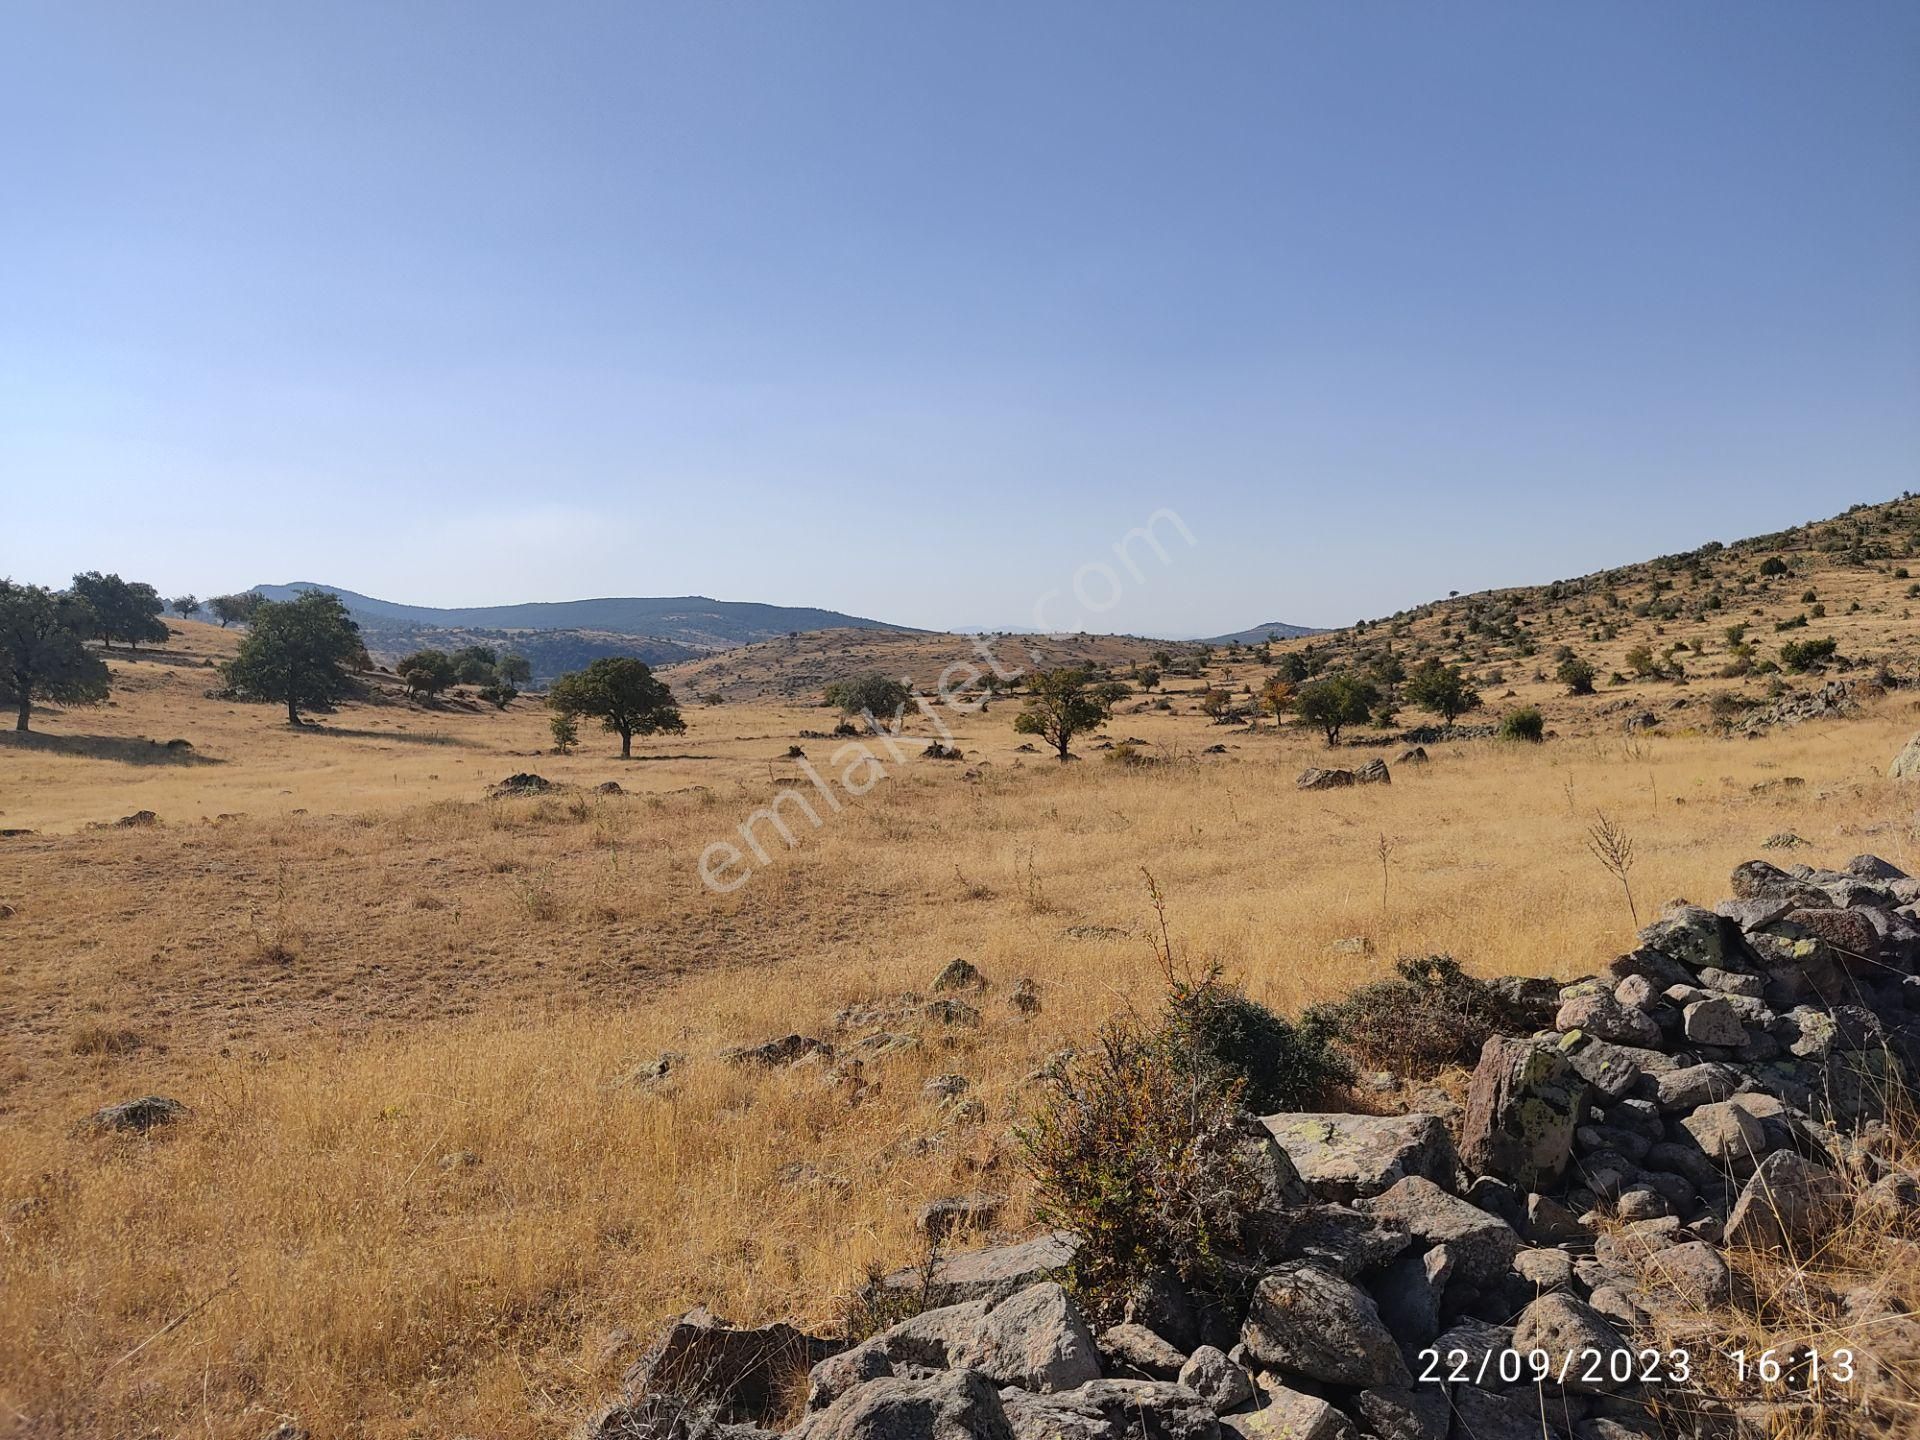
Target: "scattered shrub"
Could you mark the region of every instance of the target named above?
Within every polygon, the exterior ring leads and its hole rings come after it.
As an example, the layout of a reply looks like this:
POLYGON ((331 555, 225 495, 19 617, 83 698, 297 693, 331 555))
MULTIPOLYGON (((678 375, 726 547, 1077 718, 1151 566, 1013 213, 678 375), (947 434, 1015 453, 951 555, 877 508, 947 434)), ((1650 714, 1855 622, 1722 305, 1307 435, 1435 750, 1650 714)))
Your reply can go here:
POLYGON ((1534 1026, 1527 1016, 1515 1014, 1494 989, 1464 972, 1452 956, 1404 957, 1396 963, 1397 976, 1362 986, 1340 1001, 1310 1007, 1301 1022, 1331 1036, 1362 1064, 1409 1076, 1429 1076, 1450 1065, 1473 1065, 1485 1040, 1497 1032, 1530 1033, 1534 1026))
POLYGON ((1800 641, 1789 641, 1782 645, 1780 651, 1780 665, 1790 672, 1800 673, 1816 668, 1834 657, 1837 646, 1837 641, 1830 636, 1800 641))
POLYGON ((1264 1196, 1255 1138, 1247 1133, 1236 1087, 1202 1084, 1176 1064, 1163 1036, 1127 1018, 1104 1026, 1095 1049, 1057 1071, 1035 1115, 1019 1136, 1038 1190, 1035 1212, 1041 1223, 1074 1231, 1082 1240, 1068 1271, 1068 1283, 1099 1326, 1116 1321, 1125 1296, 1141 1281, 1163 1268, 1216 1290, 1227 1288, 1229 1257, 1241 1247, 1248 1219, 1264 1196))
POLYGON ((1356 1079, 1349 1061, 1330 1045, 1331 1036, 1322 1024, 1305 1022, 1295 1025, 1253 1000, 1212 972, 1197 982, 1175 981, 1169 996, 1163 1035, 1178 1068, 1220 1088, 1239 1086, 1244 1105, 1261 1114, 1300 1109, 1320 1101, 1356 1079))
POLYGON ((1499 731, 1500 738, 1511 741, 1540 742, 1544 737, 1545 724, 1543 714, 1535 707, 1528 706, 1512 712, 1502 720, 1499 731))

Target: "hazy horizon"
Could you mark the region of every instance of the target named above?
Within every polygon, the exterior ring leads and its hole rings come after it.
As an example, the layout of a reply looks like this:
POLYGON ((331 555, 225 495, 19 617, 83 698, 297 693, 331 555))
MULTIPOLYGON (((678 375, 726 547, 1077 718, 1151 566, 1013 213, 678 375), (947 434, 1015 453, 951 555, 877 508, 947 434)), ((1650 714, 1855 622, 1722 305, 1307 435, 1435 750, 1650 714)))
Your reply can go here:
POLYGON ((1160 510, 1176 512, 1195 541, 1130 575, 1085 628, 1148 635, 1215 635, 1274 620, 1333 627, 1460 591, 1545 581, 1795 524, 1920 485, 1920 8, 1698 6, 1184 9, 1057 4, 1020 10, 914 11, 851 2, 798 9, 333 5, 316 11, 27 4, 12 15, 0 72, 12 204, 0 218, 0 474, 7 476, 0 573, 48 584, 93 567, 209 593, 295 575, 417 605, 690 594, 819 607, 925 628, 1048 626, 1033 611, 1160 510))

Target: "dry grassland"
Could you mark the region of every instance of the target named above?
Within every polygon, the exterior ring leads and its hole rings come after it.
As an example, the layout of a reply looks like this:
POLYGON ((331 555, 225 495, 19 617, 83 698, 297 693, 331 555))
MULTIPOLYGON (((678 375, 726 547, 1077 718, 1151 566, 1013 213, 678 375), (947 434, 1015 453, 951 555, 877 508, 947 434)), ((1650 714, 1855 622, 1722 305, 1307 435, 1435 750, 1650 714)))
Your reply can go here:
MULTIPOLYGON (((1604 810, 1635 837, 1634 895, 1643 916, 1676 894, 1710 901, 1770 833, 1792 828, 1826 861, 1870 849, 1908 867, 1920 861, 1913 795, 1882 776, 1916 722, 1910 700, 1884 698, 1864 717, 1729 741, 1704 733, 1588 734, 1534 747, 1444 744, 1385 788, 1305 795, 1291 779, 1326 750, 1296 731, 1227 734, 1180 706, 1114 720, 1175 758, 1145 767, 1020 754, 1010 704, 954 721, 967 763, 915 760, 810 830, 734 894, 704 889, 696 859, 795 773, 784 749, 825 712, 757 704, 690 708, 687 735, 644 742, 625 766, 597 732, 570 758, 544 756, 541 713, 347 706, 309 736, 287 732, 270 709, 203 699, 210 677, 171 656, 117 663, 117 708, 48 718, 53 748, 0 748, 0 823, 43 831, 0 842, 0 1378, 0 1409, 22 1434, 260 1436, 284 1413, 323 1436, 555 1435, 610 1388, 660 1318, 700 1300, 741 1321, 788 1314, 825 1325, 868 1270, 911 1260, 916 1206, 952 1190, 1003 1190, 1023 1221, 1020 1168, 1007 1136, 1034 1067, 1152 989, 1143 868, 1167 894, 1176 939, 1285 1011, 1383 973, 1398 951, 1450 950, 1478 972, 1581 973, 1621 948, 1631 929, 1620 888, 1585 851, 1585 829, 1604 810), (796 1030, 848 1048, 877 1030, 918 1040, 857 1068, 741 1069, 718 1052, 796 1030), (978 1027, 930 1021, 901 1000, 961 954, 991 978, 978 1027), (98 1139, 71 1128, 96 1106, 151 1091, 179 1098, 193 1117, 142 1139, 98 1139), (966 1075, 985 1118, 955 1117, 921 1094, 939 1073, 966 1075), (576 788, 532 798, 486 799, 487 783, 526 768, 576 788), (190 737, 196 764, 143 763, 144 738, 190 737), (1023 977, 1039 984, 1042 1011, 1023 1019, 1005 999, 1023 977), (668 1051, 687 1057, 660 1085, 633 1076, 668 1051), (159 827, 79 829, 145 807, 159 827), (1371 940, 1371 957, 1330 951, 1349 935, 1371 940), (609 777, 634 794, 592 794, 609 777)), ((829 777, 834 742, 801 741, 829 777)), ((211 651, 220 637, 186 626, 184 644, 211 651)))

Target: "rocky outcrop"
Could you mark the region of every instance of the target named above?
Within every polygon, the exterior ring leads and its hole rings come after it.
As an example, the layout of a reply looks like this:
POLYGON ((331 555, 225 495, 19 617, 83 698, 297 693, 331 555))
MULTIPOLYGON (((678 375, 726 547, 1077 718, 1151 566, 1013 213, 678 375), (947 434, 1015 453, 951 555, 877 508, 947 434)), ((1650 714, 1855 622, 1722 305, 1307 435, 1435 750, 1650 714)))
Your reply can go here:
POLYGON ((1347 770, 1310 767, 1296 778, 1296 787, 1301 790, 1320 790, 1351 787, 1356 783, 1354 772, 1347 770))
POLYGON ((1916 733, 1891 763, 1889 770, 1889 778, 1899 780, 1920 777, 1920 733, 1916 733))
MULTIPOLYGON (((1920 885, 1883 859, 1856 855, 1841 871, 1747 862, 1718 910, 1673 904, 1600 974, 1570 984, 1514 979, 1501 990, 1523 1035, 1496 1035, 1482 1047, 1456 1143, 1439 1115, 1279 1114, 1251 1121, 1241 1143, 1262 1182, 1247 1252, 1228 1257, 1236 1284, 1205 1294, 1166 1271, 1105 1302, 1098 1338, 1060 1280, 1077 1244, 1065 1233, 941 1256, 930 1268, 899 1270, 869 1292, 877 1311, 929 1307, 811 1366, 805 1419, 788 1434, 810 1440, 989 1437, 1028 1440, 1211 1440, 1223 1435, 1311 1440, 1641 1440, 1662 1432, 1651 1407, 1691 1415, 1692 1398, 1620 1377, 1612 1359, 1701 1334, 1703 1312, 1757 1295, 1725 1251, 1806 1253, 1853 1217, 1901 1234, 1920 1224, 1920 1181, 1885 1161, 1880 1109, 1920 1062, 1920 885), (1539 1386, 1500 1380, 1500 1357, 1538 1350, 1554 1357, 1599 1352, 1609 1363, 1577 1366, 1539 1386)), ((741 1332, 694 1311, 633 1376, 633 1394, 594 1440, 760 1440, 773 1387, 760 1383, 756 1345, 792 1354, 829 1343, 781 1326, 741 1332)), ((1842 1401, 1849 1413, 1892 1420, 1887 1363, 1852 1335, 1860 1380, 1842 1401)), ((1920 1346, 1911 1316, 1874 1311, 1873 1344, 1920 1346)))
POLYGON ((1428 1114, 1378 1116, 1329 1113, 1285 1113, 1263 1117, 1261 1122, 1276 1141, 1316 1199, 1346 1201, 1379 1193, 1406 1176, 1418 1175, 1451 1187, 1459 1164, 1452 1138, 1438 1117, 1428 1114))
POLYGON ((1540 1042, 1496 1036, 1485 1042, 1471 1084, 1460 1146, 1461 1157, 1472 1171, 1504 1177, 1530 1191, 1548 1191, 1561 1183, 1572 1157, 1575 1132, 1587 1113, 1591 1088, 1560 1049, 1540 1042))

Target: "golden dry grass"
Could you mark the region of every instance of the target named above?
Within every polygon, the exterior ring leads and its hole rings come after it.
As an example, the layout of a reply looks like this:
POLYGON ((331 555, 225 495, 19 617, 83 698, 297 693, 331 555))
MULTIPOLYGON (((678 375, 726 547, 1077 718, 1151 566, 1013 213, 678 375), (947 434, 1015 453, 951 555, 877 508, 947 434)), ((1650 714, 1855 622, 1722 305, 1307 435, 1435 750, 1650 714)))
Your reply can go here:
MULTIPOLYGON (((1632 883, 1643 917, 1676 894, 1710 902, 1770 833, 1794 829, 1828 862, 1868 849, 1910 868, 1920 859, 1913 790, 1884 780, 1885 764, 1919 722, 1904 697, 1877 700, 1863 717, 1731 741, 1683 728, 1629 741, 1538 686, 1563 739, 1543 746, 1442 745, 1387 787, 1306 795, 1291 780, 1326 750, 1299 732, 1227 733, 1194 714, 1195 697, 1113 722, 1176 758, 1143 768, 1022 755, 1009 704, 952 722, 969 761, 902 765, 730 895, 700 886, 696 859, 796 774, 784 748, 823 711, 764 704, 690 708, 688 734, 638 745, 622 765, 598 733, 572 758, 548 757, 541 713, 345 706, 320 735, 287 732, 269 708, 210 702, 169 656, 117 664, 119 707, 47 718, 52 737, 191 738, 205 765, 152 764, 116 745, 0 749, 0 823, 43 833, 0 840, 0 1035, 0 1408, 23 1434, 258 1436, 288 1413, 320 1435, 555 1435, 609 1389, 659 1319, 699 1300, 741 1321, 787 1314, 824 1325, 868 1269, 911 1260, 916 1206, 952 1189, 1007 1190, 1018 1227, 1023 1183, 1006 1135, 1030 1071, 1118 1006, 1152 993, 1143 866, 1166 892, 1176 939, 1285 1011, 1384 973, 1396 952, 1450 950, 1477 973, 1582 974, 1628 943, 1620 887, 1586 853, 1585 830, 1605 810, 1637 841, 1632 883), (798 1030, 845 1045, 876 1029, 917 1032, 921 1044, 865 1063, 857 1084, 816 1063, 770 1073, 724 1064, 719 1050, 798 1030), (960 954, 993 980, 977 1030, 887 1012, 960 954), (150 1091, 176 1096, 194 1116, 142 1139, 101 1139, 71 1129, 96 1106, 150 1091), (987 1117, 955 1121, 920 1093, 926 1078, 965 1074, 987 1117), (580 788, 535 798, 486 799, 487 784, 522 768, 580 788), (689 1057, 679 1079, 652 1089, 626 1077, 668 1050, 689 1057), (1041 1014, 1016 1017, 1004 995, 1022 977, 1040 985, 1041 1014), (82 829, 143 807, 160 815, 157 829, 82 829), (1333 940, 1371 938, 1373 957, 1331 953, 1333 940), (612 777, 633 794, 601 798, 586 788, 612 777)), ((185 626, 183 648, 217 649, 218 633, 185 626)))

